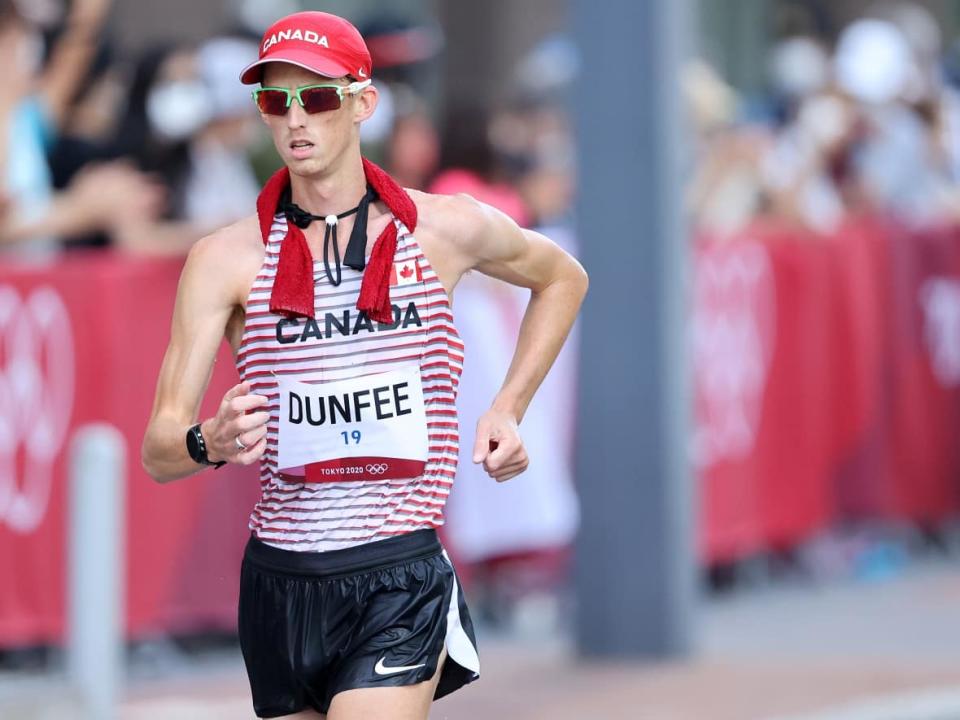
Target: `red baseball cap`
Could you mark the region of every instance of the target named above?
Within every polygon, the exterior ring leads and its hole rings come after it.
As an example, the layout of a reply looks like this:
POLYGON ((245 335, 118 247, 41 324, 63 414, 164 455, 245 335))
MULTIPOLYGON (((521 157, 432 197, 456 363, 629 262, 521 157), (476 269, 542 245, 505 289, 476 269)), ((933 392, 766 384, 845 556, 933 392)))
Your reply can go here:
POLYGON ((327 77, 335 78, 349 75, 361 81, 369 79, 372 73, 372 59, 360 32, 348 21, 338 16, 318 11, 306 11, 289 15, 274 23, 265 33, 261 42, 258 60, 246 67, 239 78, 243 84, 255 84, 262 81, 263 65, 270 62, 286 62, 327 77))

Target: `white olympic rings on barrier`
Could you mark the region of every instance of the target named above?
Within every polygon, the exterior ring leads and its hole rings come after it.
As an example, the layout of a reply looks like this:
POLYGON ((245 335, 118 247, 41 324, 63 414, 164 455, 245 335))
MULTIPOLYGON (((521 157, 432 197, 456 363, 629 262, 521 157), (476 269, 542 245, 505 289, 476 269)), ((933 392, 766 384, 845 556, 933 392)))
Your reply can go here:
POLYGON ((366 465, 365 468, 368 473, 375 475, 380 475, 385 473, 388 469, 388 465, 384 463, 372 463, 366 465))
POLYGON ((73 409, 75 356, 70 316, 59 294, 52 288, 43 286, 30 291, 24 299, 13 286, 0 285, 0 525, 22 534, 29 534, 42 522, 48 507, 53 480, 53 465, 64 444, 73 409))

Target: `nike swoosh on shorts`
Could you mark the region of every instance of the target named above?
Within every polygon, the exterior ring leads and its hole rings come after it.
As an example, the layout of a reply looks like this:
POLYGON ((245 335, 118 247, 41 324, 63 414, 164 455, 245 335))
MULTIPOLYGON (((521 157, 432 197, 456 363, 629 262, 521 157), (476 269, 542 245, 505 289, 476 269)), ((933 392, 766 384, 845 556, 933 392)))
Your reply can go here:
POLYGON ((374 669, 375 673, 382 676, 385 675, 389 675, 408 671, 419 668, 424 667, 425 663, 407 666, 395 666, 389 667, 384 664, 385 657, 381 657, 376 664, 374 669))

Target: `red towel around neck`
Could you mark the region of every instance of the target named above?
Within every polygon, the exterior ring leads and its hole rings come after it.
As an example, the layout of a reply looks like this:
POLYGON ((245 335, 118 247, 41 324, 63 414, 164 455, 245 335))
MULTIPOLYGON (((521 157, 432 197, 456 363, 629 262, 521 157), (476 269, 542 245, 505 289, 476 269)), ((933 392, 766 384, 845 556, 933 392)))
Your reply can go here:
MULTIPOLYGON (((315 314, 314 301, 313 258, 303 231, 292 223, 288 223, 286 237, 282 240, 277 270, 270 301, 270 312, 313 318, 315 314)), ((389 293, 389 281, 397 243, 396 225, 391 220, 376 241, 363 275, 357 308, 377 322, 390 323, 393 319, 389 293)), ((367 183, 375 190, 392 214, 404 224, 410 233, 414 232, 417 221, 417 206, 403 188, 381 168, 364 158, 363 165, 367 183)), ((267 243, 270 230, 282 196, 291 182, 288 168, 282 168, 269 179, 258 197, 257 210, 263 242, 267 243)))

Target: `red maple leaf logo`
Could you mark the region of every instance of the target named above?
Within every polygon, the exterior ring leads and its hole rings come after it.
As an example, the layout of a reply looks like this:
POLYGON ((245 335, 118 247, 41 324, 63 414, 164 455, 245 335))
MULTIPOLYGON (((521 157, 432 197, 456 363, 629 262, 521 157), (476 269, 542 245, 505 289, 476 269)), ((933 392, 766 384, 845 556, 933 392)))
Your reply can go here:
POLYGON ((399 274, 402 278, 406 279, 410 278, 413 272, 409 265, 404 265, 399 274))

